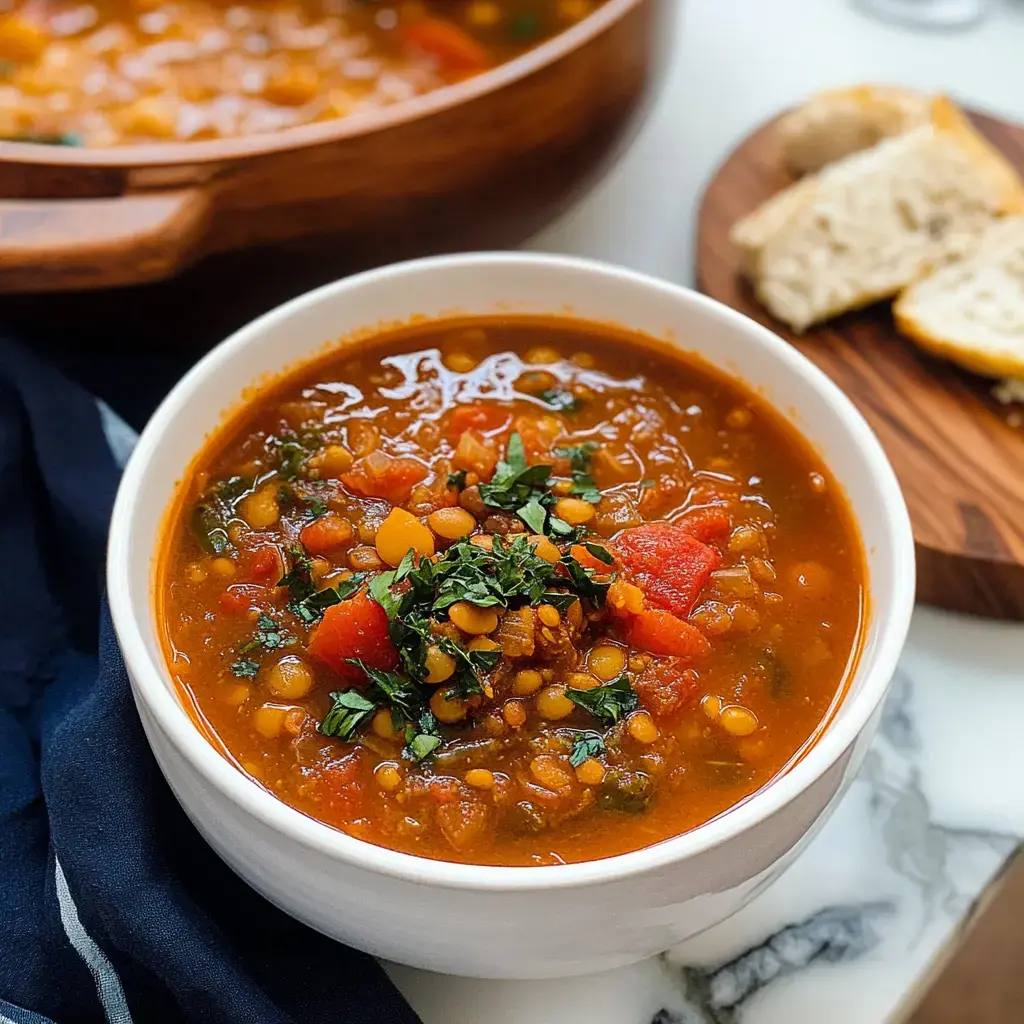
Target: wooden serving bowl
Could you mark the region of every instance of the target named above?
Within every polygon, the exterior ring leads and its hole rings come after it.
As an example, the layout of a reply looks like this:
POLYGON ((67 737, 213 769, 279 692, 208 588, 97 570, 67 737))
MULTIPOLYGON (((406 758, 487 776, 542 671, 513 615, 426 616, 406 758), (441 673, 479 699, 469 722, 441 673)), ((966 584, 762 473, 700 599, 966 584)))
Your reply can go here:
POLYGON ((209 256, 252 247, 310 242, 348 267, 371 265, 404 256, 462 248, 516 244, 550 220, 621 136, 651 81, 667 19, 677 0, 610 0, 585 20, 516 59, 476 77, 379 112, 247 137, 102 149, 0 143, 0 293, 61 292, 109 288, 162 280, 209 256))

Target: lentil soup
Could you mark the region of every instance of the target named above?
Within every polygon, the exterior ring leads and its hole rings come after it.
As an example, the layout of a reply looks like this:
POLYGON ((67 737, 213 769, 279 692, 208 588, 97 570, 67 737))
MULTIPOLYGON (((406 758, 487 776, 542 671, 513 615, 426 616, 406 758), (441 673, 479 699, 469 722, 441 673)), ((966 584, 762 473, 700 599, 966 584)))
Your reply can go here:
POLYGON ((152 141, 210 139, 259 133, 371 111, 476 75, 509 60, 588 16, 603 0, 267 0, 252 4, 229 0, 0 0, 0 139, 100 147, 152 141))
POLYGON ((193 714, 226 755, 279 799, 362 840, 424 857, 496 865, 558 864, 612 856, 660 842, 708 821, 766 785, 814 740, 841 697, 859 651, 865 580, 863 554, 847 505, 826 468, 790 426, 757 395, 699 360, 666 345, 606 327, 571 320, 514 317, 432 322, 339 350, 264 388, 217 434, 179 490, 157 572, 157 608, 169 667, 193 714))

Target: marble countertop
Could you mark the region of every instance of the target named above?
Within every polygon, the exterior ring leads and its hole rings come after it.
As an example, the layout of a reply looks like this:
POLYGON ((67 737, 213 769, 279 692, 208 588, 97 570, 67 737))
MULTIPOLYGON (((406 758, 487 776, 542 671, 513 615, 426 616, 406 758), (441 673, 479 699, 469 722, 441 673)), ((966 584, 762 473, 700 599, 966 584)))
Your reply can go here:
MULTIPOLYGON (((500 982, 443 977, 395 965, 388 970, 427 1024, 798 1024, 826 1019, 832 1024, 876 1024, 899 1021, 963 925, 973 905, 1024 838, 1024 747, 1018 736, 1024 717, 1024 625, 993 624, 918 607, 874 746, 857 781, 818 836, 788 872, 739 914, 655 960, 585 978, 531 982, 500 982)), ((531 247, 603 258, 689 284, 692 279, 692 232, 700 190, 734 143, 763 120, 818 88, 860 81, 888 81, 947 91, 977 106, 1024 122, 1024 6, 996 0, 988 20, 970 30, 946 34, 915 33, 879 23, 856 12, 845 0, 688 0, 672 41, 674 58, 659 98, 642 133, 607 178, 559 223, 534 240, 531 247)))

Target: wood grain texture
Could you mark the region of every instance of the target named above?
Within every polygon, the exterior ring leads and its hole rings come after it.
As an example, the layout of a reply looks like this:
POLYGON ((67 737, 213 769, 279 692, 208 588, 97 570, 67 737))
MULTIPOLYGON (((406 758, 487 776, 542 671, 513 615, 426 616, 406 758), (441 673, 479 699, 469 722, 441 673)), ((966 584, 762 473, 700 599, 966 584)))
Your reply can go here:
POLYGON ((632 122, 663 57, 664 24, 677 0, 610 0, 579 26, 516 60, 477 77, 376 114, 243 138, 102 150, 72 149, 0 142, 0 200, 33 201, 34 235, 41 241, 34 254, 17 219, 0 217, 0 293, 61 292, 133 285, 178 272, 207 257, 263 246, 328 243, 348 266, 370 266, 409 256, 455 249, 510 246, 530 236, 556 215, 605 161, 632 122), (199 196, 179 218, 165 217, 166 244, 153 234, 154 213, 147 219, 147 260, 138 261, 140 199, 166 192, 199 196), (61 260, 62 231, 67 240, 68 259, 61 260), (89 253, 90 223, 97 243, 89 253), (116 212, 118 202, 135 207, 116 212))
MULTIPOLYGON (((773 319, 757 302, 739 270, 739 261, 727 237, 733 223, 792 181, 780 162, 773 121, 744 140, 724 162, 705 191, 699 215, 696 259, 698 288, 773 329, 824 370, 857 405, 879 437, 897 473, 909 507, 917 547, 919 600, 950 609, 998 618, 1024 619, 1024 428, 1015 424, 1017 415, 991 397, 991 381, 969 374, 924 353, 896 333, 887 303, 847 315, 798 336, 773 319)), ((1024 130, 978 113, 971 115, 978 128, 1024 172, 1024 130)))

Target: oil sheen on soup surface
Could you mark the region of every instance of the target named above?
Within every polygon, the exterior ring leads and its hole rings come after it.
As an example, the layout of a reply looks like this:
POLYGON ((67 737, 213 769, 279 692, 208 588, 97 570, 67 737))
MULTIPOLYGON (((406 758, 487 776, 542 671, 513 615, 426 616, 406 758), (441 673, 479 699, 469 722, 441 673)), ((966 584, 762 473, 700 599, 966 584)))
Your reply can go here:
POLYGON ((575 321, 512 319, 444 322, 406 330, 322 360, 260 395, 199 460, 171 524, 157 592, 171 670, 229 756, 273 794, 310 815, 367 841, 425 857, 505 865, 551 864, 604 857, 650 845, 706 822, 766 784, 811 740, 839 698, 858 646, 864 577, 862 553, 844 502, 827 471, 785 423, 757 397, 697 361, 656 344, 575 321))
POLYGON ((57 144, 97 146, 246 135, 363 113, 463 80, 511 59, 586 17, 603 0, 262 0, 256 3, 233 3, 228 0, 8 0, 0 5, 0 138, 57 144))

